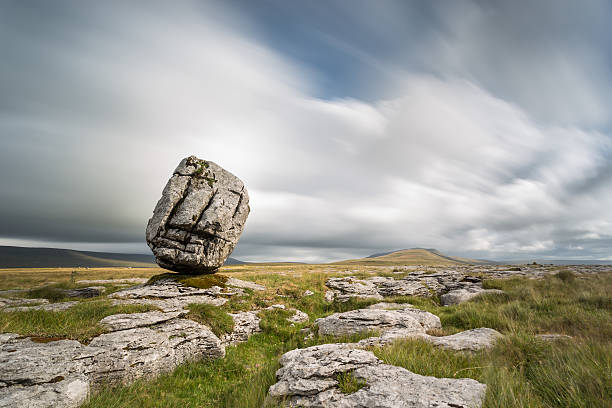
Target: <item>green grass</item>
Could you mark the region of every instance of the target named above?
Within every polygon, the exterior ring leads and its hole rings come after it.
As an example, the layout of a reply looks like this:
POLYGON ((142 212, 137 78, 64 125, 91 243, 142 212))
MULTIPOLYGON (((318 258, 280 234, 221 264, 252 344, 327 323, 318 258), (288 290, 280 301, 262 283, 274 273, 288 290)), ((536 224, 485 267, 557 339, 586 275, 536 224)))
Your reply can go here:
MULTIPOLYGON (((543 407, 608 407, 612 397, 612 312, 609 294, 612 288, 612 274, 607 273, 586 278, 564 279, 555 275, 541 280, 516 279, 488 281, 485 286, 504 289, 505 295, 486 295, 457 306, 443 307, 434 299, 399 297, 385 300, 401 303, 409 302, 418 307, 439 315, 443 324, 443 335, 479 327, 493 327, 506 335, 492 350, 473 353, 460 353, 436 348, 430 344, 414 340, 399 341, 389 346, 373 349, 376 355, 387 363, 404 367, 418 374, 454 378, 473 378, 488 385, 485 407, 543 407), (545 342, 537 339, 534 334, 551 332, 571 335, 575 340, 559 342, 545 342)), ((190 363, 152 381, 139 381, 133 385, 105 390, 93 396, 86 407, 261 407, 282 406, 282 402, 266 400, 267 389, 274 383, 280 355, 295 348, 330 342, 353 342, 373 334, 368 333, 346 338, 316 337, 306 342, 299 330, 303 327, 312 327, 312 323, 292 326, 284 319, 292 313, 282 310, 261 311, 263 332, 252 336, 248 342, 227 348, 226 358, 210 362, 190 363)), ((298 279, 291 275, 269 274, 252 274, 251 279, 268 287, 266 292, 254 292, 247 298, 235 298, 219 309, 227 311, 251 309, 281 302, 309 313, 311 320, 333 313, 365 307, 378 301, 372 300, 352 300, 348 302, 327 304, 323 301, 325 281, 329 275, 312 271, 298 279), (316 293, 307 297, 300 296, 306 288, 316 293)), ((350 374, 338 379, 346 392, 354 389, 350 374)))
MULTIPOLYGON (((468 354, 442 350, 420 341, 401 341, 386 347, 373 349, 378 357, 391 364, 402 366, 419 374, 455 378, 472 378, 488 384, 485 407, 552 407, 609 407, 612 399, 612 273, 602 273, 586 277, 561 271, 542 280, 516 279, 484 281, 485 287, 505 290, 504 295, 486 295, 457 306, 441 307, 437 298, 400 297, 384 299, 389 302, 409 303, 440 316, 444 328, 438 334, 448 334, 479 327, 492 327, 506 335, 492 350, 468 354), (548 343, 534 338, 538 333, 558 333, 573 336, 574 340, 548 343)), ((365 307, 379 301, 373 300, 354 300, 344 303, 328 303, 324 301, 325 281, 347 268, 340 265, 316 266, 287 264, 234 266, 223 269, 223 274, 253 281, 266 286, 266 291, 246 291, 249 296, 232 298, 220 308, 202 305, 190 307, 190 317, 212 327, 219 335, 229 330, 228 312, 259 309, 278 303, 307 312, 311 318, 309 322, 293 326, 284 319, 293 313, 279 309, 260 312, 262 333, 251 336, 248 342, 227 348, 225 359, 184 364, 173 372, 151 380, 140 380, 131 385, 105 389, 92 396, 86 407, 273 407, 282 406, 282 402, 266 400, 267 389, 274 383, 280 355, 294 348, 333 342, 355 342, 374 333, 368 333, 342 338, 316 336, 306 342, 300 329, 313 326, 314 319, 334 313, 365 307), (305 289, 313 290, 314 296, 302 296, 305 289)), ((85 301, 65 312, 26 312, 0 313, 0 331, 86 340, 100 332, 97 322, 108 314, 145 311, 136 306, 111 306, 108 302, 94 299, 85 301)), ((351 266, 360 269, 352 275, 363 277, 392 275, 389 268, 351 266)), ((40 285, 68 275, 63 272, 27 276, 40 285)), ((4 288, 17 287, 11 282, 3 281, 4 288)), ((108 272, 108 276, 126 271, 108 272)), ((347 386, 350 379, 342 378, 347 386)))
POLYGON ((488 385, 485 407, 605 407, 612 398, 612 348, 610 344, 591 344, 584 342, 547 342, 525 335, 512 334, 498 342, 492 350, 475 353, 459 353, 437 349, 430 344, 416 340, 404 340, 387 347, 373 349, 374 353, 387 364, 397 365, 419 374, 438 377, 459 378, 472 378, 488 385))
POLYGON ((351 394, 356 392, 360 389, 366 386, 366 382, 361 379, 357 379, 354 375, 352 371, 349 371, 338 374, 336 379, 338 382, 338 387, 340 391, 346 394, 351 394))
POLYGON ((32 336, 38 338, 65 338, 78 340, 84 343, 105 331, 99 324, 99 321, 106 316, 123 313, 132 313, 150 311, 152 307, 144 305, 113 305, 107 300, 93 300, 81 302, 66 311, 56 312, 40 310, 36 310, 13 312, 0 312, 0 333, 15 333, 25 336, 32 336))
POLYGON ((233 318, 222 309, 216 306, 205 304, 190 304, 187 308, 191 311, 186 317, 209 327, 213 333, 219 337, 221 337, 225 334, 232 332, 234 325, 233 318))

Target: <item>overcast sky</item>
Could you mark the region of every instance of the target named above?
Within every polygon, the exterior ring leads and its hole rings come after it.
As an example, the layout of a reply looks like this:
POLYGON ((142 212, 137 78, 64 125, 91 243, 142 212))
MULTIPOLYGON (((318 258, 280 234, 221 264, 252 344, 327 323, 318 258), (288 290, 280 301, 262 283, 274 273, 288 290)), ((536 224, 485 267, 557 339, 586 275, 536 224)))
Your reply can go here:
POLYGON ((492 259, 612 259, 612 3, 606 0, 476 1, 187 1, 167 2, 3 0, 0 11, 0 245, 46 246, 107 251, 148 252, 144 239, 145 226, 167 180, 180 159, 192 154, 219 164, 243 179, 251 197, 251 215, 233 256, 247 261, 284 260, 319 262, 361 256, 385 250, 431 246, 449 254, 492 259))

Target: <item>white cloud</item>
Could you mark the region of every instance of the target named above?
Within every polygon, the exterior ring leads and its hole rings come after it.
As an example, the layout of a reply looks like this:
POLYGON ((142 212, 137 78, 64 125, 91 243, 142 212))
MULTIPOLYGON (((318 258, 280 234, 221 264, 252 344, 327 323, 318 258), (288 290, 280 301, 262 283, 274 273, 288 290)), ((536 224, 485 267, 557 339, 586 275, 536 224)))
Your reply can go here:
MULTIPOLYGON (((569 246, 591 248, 581 241, 612 237, 611 195, 608 188, 588 190, 592 181, 605 174, 611 148, 606 136, 574 127, 555 127, 538 124, 521 108, 490 93, 467 79, 404 73, 395 85, 398 98, 371 103, 355 100, 319 100, 309 95, 314 79, 249 35, 214 22, 214 9, 205 23, 185 18, 186 13, 153 13, 144 17, 127 10, 115 16, 113 33, 99 32, 79 39, 76 47, 52 43, 60 57, 52 62, 63 79, 74 78, 75 90, 61 93, 52 82, 58 78, 38 78, 23 98, 39 102, 32 111, 16 106, 20 114, 0 121, 0 130, 13 136, 2 153, 1 171, 15 175, 4 180, 3 225, 12 225, 11 234, 22 233, 27 239, 108 241, 108 237, 127 237, 137 241, 169 174, 182 157, 192 154, 217 162, 243 179, 251 193, 252 213, 235 256, 248 260, 297 260, 320 261, 367 254, 373 250, 416 246, 435 247, 454 253, 505 256, 520 252, 545 253, 569 246)), ((601 182, 610 188, 610 177, 601 182)))

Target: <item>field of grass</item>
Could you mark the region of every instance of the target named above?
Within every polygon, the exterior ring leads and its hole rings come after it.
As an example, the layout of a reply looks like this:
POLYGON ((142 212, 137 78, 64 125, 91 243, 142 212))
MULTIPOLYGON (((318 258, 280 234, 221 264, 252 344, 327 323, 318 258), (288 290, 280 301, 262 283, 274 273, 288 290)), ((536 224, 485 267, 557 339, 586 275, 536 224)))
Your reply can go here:
MULTIPOLYGON (((566 272, 540 280, 518 279, 485 281, 486 287, 503 289, 505 294, 483 296, 458 306, 442 307, 437 300, 403 297, 388 300, 409 303, 441 316, 444 334, 480 327, 491 327, 506 335, 493 349, 476 353, 463 353, 441 350, 419 341, 399 341, 389 346, 371 349, 377 356, 387 363, 404 367, 418 374, 454 378, 469 377, 488 384, 485 407, 610 407, 612 397, 612 273, 576 277, 566 272), (534 337, 542 332, 572 335, 572 340, 546 342, 534 337)), ((352 301, 345 303, 328 303, 324 302, 325 282, 330 276, 390 275, 391 269, 348 265, 242 265, 223 268, 222 274, 266 285, 266 291, 250 293, 247 298, 233 298, 225 305, 213 311, 198 307, 191 308, 191 313, 203 322, 218 319, 216 330, 220 333, 227 331, 226 313, 265 307, 278 302, 310 314, 310 322, 291 326, 285 319, 291 312, 279 310, 262 312, 261 333, 253 335, 248 342, 226 348, 226 358, 215 361, 185 364, 173 372, 151 380, 141 380, 131 385, 108 388, 92 396, 85 407, 245 407, 280 406, 275 402, 266 400, 267 388, 274 383, 280 354, 295 348, 339 340, 320 337, 305 341, 300 329, 311 326, 315 319, 332 313, 366 306, 376 301, 352 301), (314 292, 313 296, 301 296, 306 289, 314 292)), ((110 311, 102 299, 86 300, 73 314, 57 313, 64 325, 22 318, 22 327, 17 324, 18 316, 12 316, 10 325, 0 323, 1 332, 15 331, 25 334, 62 334, 85 340, 89 334, 82 329, 110 311), (98 304, 96 314, 88 310, 98 304), (76 329, 67 329, 75 321, 76 329), (51 331, 46 327, 61 327, 51 331)), ((86 279, 154 275, 154 270, 119 269, 81 278, 86 279)), ((36 271, 24 271, 32 275, 29 283, 24 276, 12 285, 43 284, 48 280, 35 277, 36 271)), ((69 271, 46 271, 57 282, 71 277, 69 271)), ((340 379, 348 391, 361 386, 348 377, 340 379)), ((12 284, 5 281, 4 288, 12 284)))

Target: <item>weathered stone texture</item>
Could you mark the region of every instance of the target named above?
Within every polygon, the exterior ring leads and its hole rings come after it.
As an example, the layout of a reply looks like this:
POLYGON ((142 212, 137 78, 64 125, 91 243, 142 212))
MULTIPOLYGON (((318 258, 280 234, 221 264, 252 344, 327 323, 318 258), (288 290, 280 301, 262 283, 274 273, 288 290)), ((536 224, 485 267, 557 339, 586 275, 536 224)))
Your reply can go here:
POLYGON ((243 182, 232 174, 213 162, 201 160, 194 155, 182 160, 165 187, 146 228, 146 239, 160 266, 170 270, 188 273, 213 273, 222 265, 233 250, 243 230, 249 211, 249 197, 243 182))
POLYGON ((354 345, 340 344, 326 344, 302 349, 291 350, 280 358, 281 368, 276 372, 278 382, 269 388, 269 395, 274 398, 285 399, 290 407, 342 408, 357 407, 399 408, 462 407, 476 408, 482 406, 487 386, 471 379, 442 379, 417 375, 403 368, 384 364, 370 351, 355 349, 354 345), (365 386, 352 394, 345 394, 338 387, 338 374, 351 372, 354 378, 365 386))

